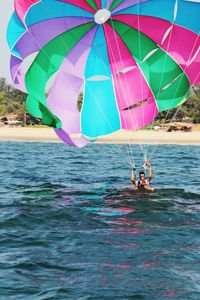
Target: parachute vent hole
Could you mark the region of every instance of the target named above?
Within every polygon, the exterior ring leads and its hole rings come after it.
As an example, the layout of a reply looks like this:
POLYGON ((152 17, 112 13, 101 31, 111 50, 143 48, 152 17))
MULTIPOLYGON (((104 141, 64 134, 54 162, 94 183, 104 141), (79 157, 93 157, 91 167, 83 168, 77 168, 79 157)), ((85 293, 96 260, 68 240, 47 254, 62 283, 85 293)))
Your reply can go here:
POLYGON ((156 48, 151 51, 143 58, 142 63, 146 61, 147 59, 148 61, 148 57, 149 59, 153 54, 159 50, 159 48, 156 48))
POLYGON ((123 111, 131 110, 143 105, 147 103, 149 101, 146 99, 143 100, 130 106, 123 109, 123 111))
POLYGON ((130 66, 128 67, 127 67, 119 71, 116 75, 118 76, 129 72, 135 68, 137 67, 133 66, 130 66))
POLYGON ((162 88, 159 93, 161 93, 167 89, 168 88, 175 83, 182 74, 181 72, 178 76, 169 83, 162 88))
POLYGON ((110 80, 110 77, 108 76, 96 75, 97 76, 93 76, 86 79, 89 81, 101 81, 110 80))

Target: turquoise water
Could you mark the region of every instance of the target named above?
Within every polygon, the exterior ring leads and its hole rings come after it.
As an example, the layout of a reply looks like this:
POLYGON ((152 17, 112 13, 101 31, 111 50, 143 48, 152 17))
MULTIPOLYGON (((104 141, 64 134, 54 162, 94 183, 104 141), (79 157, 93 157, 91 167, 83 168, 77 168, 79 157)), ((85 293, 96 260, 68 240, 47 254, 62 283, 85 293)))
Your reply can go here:
MULTIPOLYGON (((99 145, 91 145, 83 149, 73 149, 61 144, 37 143, 0 143, 0 177, 1 183, 0 196, 0 299, 39 299, 137 299, 158 300, 167 299, 200 299, 200 151, 200 147, 188 146, 160 146, 152 162, 154 170, 154 181, 157 191, 151 194, 134 192, 130 180, 130 170, 126 165, 121 163, 123 149, 119 146, 99 145)), ((138 147, 134 147, 133 151, 139 153, 138 147)))

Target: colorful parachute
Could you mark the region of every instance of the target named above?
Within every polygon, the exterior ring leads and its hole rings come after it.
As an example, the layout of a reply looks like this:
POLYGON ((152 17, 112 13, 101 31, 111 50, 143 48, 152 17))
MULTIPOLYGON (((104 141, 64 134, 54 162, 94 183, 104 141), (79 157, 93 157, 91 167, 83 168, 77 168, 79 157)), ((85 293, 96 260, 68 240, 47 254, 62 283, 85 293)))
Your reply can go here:
POLYGON ((69 144, 80 147, 99 136, 109 134, 120 129, 139 129, 152 122, 159 111, 175 108, 186 100, 191 86, 200 83, 200 24, 199 20, 200 12, 200 3, 196 0, 28 0, 15 0, 15 11, 11 19, 8 29, 8 41, 11 51, 11 74, 15 86, 28 94, 27 103, 28 111, 34 116, 42 119, 44 124, 54 127, 59 137, 69 144), (82 110, 78 109, 77 102, 80 92, 84 92, 82 110), (74 141, 70 134, 81 134, 79 138, 74 141), (23 73, 23 67, 28 65, 27 71, 23 73))

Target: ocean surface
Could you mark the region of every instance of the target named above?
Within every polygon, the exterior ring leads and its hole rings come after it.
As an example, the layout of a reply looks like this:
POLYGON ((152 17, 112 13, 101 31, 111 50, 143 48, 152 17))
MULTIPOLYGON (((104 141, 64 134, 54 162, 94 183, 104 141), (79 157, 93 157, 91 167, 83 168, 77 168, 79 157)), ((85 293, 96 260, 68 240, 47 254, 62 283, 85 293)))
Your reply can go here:
MULTIPOLYGON (((73 149, 61 143, 23 143, 1 142, 0 147, 0 300, 16 299, 35 300, 54 299, 76 299, 85 300, 120 299, 124 300, 133 299, 162 300, 167 299, 200 300, 200 146, 186 146, 160 145, 151 160, 153 167, 153 185, 157 188, 155 193, 135 192, 130 181, 129 150, 135 155, 136 162, 139 167, 142 161, 140 148, 134 145, 131 151, 129 146, 91 144, 83 149, 73 149)), ((149 153, 154 150, 149 146, 149 153)))

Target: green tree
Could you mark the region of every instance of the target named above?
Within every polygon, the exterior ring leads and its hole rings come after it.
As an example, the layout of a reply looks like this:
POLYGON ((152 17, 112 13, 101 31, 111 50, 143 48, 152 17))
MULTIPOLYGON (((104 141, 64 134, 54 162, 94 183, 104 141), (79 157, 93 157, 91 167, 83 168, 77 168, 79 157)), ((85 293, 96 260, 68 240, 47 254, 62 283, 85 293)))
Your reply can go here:
POLYGON ((170 121, 174 118, 180 120, 180 121, 185 118, 190 118, 193 123, 200 123, 200 85, 199 85, 192 88, 191 91, 190 95, 187 101, 179 107, 179 111, 178 108, 172 109, 169 111, 160 112, 157 117, 156 120, 160 121, 163 120, 170 121))
POLYGON ((16 89, 11 85, 7 83, 5 78, 0 78, 0 115, 9 114, 13 113, 16 114, 24 114, 26 111, 25 101, 24 98, 24 94, 20 91, 16 89))

